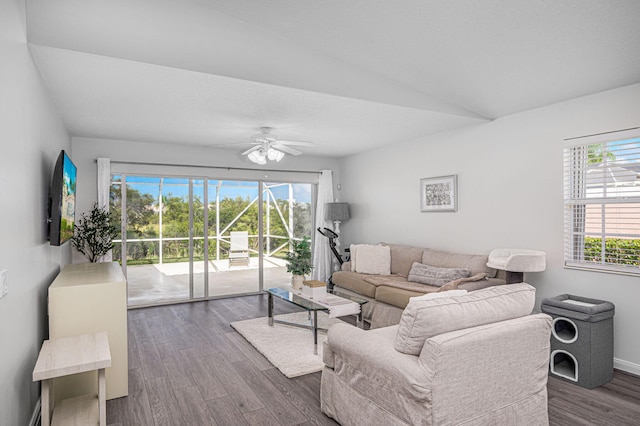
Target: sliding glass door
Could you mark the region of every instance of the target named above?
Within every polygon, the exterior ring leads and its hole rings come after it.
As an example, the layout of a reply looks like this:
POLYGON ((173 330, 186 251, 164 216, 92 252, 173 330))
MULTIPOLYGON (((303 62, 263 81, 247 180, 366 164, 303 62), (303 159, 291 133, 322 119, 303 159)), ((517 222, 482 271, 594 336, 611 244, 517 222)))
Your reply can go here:
POLYGON ((115 243, 114 259, 121 263, 128 279, 129 306, 141 306, 255 293, 272 286, 289 283, 284 257, 292 240, 312 236, 312 184, 208 179, 204 178, 115 175, 112 177, 111 212, 115 219, 121 223, 121 234, 115 243))
POLYGON ((208 297, 256 293, 261 290, 260 281, 261 253, 262 239, 259 226, 260 182, 253 181, 208 180, 209 207, 208 212, 208 239, 209 243, 208 258, 208 297))
POLYGON ((290 242, 294 240, 301 240, 306 237, 310 239, 312 235, 312 210, 311 206, 312 192, 312 185, 281 182, 264 182, 263 187, 263 214, 265 249, 263 273, 264 289, 290 282, 290 273, 286 272, 285 254, 289 251, 290 242))
POLYGON ((158 244, 160 248, 158 264, 154 266, 159 274, 154 274, 155 280, 144 279, 154 282, 154 292, 146 295, 163 302, 185 300, 204 296, 202 277, 202 273, 197 274, 197 270, 201 265, 204 253, 202 247, 202 231, 203 201, 202 181, 186 178, 159 178, 160 184, 158 207, 159 226, 160 232, 158 244))

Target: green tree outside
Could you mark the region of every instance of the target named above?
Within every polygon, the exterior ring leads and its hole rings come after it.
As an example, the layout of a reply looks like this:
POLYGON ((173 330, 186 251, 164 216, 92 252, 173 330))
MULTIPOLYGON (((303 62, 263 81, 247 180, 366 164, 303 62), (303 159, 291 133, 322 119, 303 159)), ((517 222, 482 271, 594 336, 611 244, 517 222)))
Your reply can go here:
MULTIPOLYGON (((164 263, 189 261, 189 203, 186 197, 175 196, 170 193, 162 197, 162 250, 164 263), (182 240, 163 240, 166 238, 181 238, 182 240)), ((159 238, 159 204, 156 197, 127 186, 127 214, 128 218, 127 239, 159 238)), ((258 204, 247 197, 238 196, 234 198, 224 198, 220 200, 220 230, 230 227, 222 234, 228 238, 231 231, 247 231, 250 236, 249 243, 254 256, 258 251, 258 204), (231 223, 245 208, 246 210, 236 221, 231 223)), ((127 265, 159 263, 159 241, 127 241, 127 265)), ((194 260, 204 260, 204 233, 204 204, 201 197, 194 196, 193 208, 194 214, 194 260)), ((293 236, 297 239, 310 236, 312 232, 310 203, 294 202, 292 206, 293 212, 293 236)), ((270 205, 270 228, 264 232, 274 236, 282 236, 286 238, 272 238, 270 247, 265 249, 271 251, 288 241, 288 231, 272 201, 270 205)), ((215 236, 217 207, 215 202, 210 202, 208 208, 209 248, 209 259, 216 259, 217 242, 215 236)), ((121 239, 120 225, 121 199, 121 184, 112 184, 111 193, 110 212, 118 229, 117 239, 121 239)), ((287 200, 277 199, 276 203, 286 221, 289 216, 289 204, 287 200)), ((230 244, 222 240, 220 247, 221 259, 227 259, 230 244)), ((114 259, 120 260, 122 254, 121 243, 116 243, 114 249, 114 259)), ((268 203, 263 203, 263 223, 266 228, 268 203)), ((286 244, 275 256, 284 257, 289 248, 286 244)))

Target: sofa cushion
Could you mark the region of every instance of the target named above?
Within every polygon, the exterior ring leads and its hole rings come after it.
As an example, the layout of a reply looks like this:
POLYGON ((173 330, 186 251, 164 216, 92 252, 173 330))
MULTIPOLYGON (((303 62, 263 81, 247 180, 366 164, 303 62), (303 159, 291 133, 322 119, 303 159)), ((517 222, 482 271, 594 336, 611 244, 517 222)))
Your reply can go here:
POLYGON ((377 286, 385 286, 407 290, 416 292, 422 294, 429 292, 438 291, 439 287, 412 282, 408 281, 406 277, 398 275, 378 276, 380 275, 363 275, 363 280, 377 286))
POLYGON ((491 268, 486 265, 488 260, 488 255, 473 255, 456 253, 431 249, 425 249, 420 263, 438 267, 451 268, 467 268, 471 270, 471 274, 475 275, 479 273, 486 273, 489 278, 492 278, 496 276, 496 270, 491 268))
POLYGON ((359 245, 351 245, 351 254, 352 258, 351 263, 352 271, 365 274, 388 275, 391 273, 390 268, 390 251, 389 246, 361 244, 359 245))
MULTIPOLYGON (((506 285, 505 281, 501 279, 495 278, 486 278, 478 281, 472 280, 475 276, 463 279, 457 281, 464 281, 459 284, 454 288, 460 289, 464 289, 470 292, 473 291, 494 286, 506 285)), ((448 288, 448 284, 440 288, 448 288)))
POLYGON ((418 355, 421 351, 425 341, 430 337, 455 330, 496 322, 528 315, 533 309, 535 301, 535 288, 525 283, 491 287, 472 292, 465 295, 425 300, 418 300, 410 301, 402 315, 395 343, 396 350, 409 354, 418 355))
POLYGON ((391 257, 391 273, 405 276, 408 276, 411 267, 414 262, 421 262, 424 250, 423 248, 395 244, 381 243, 383 245, 389 246, 391 257))
POLYGON ((464 268, 443 268, 414 262, 408 276, 408 281, 416 282, 424 284, 434 285, 440 287, 452 281, 469 277, 471 273, 470 269, 464 268))
POLYGON ((337 271, 332 274, 331 279, 334 285, 350 290, 354 292, 371 298, 375 298, 376 289, 376 285, 363 280, 364 275, 349 271, 337 271))
MULTIPOLYGON (((376 289, 376 301, 380 302, 402 309, 406 307, 410 300, 423 297, 449 297, 455 295, 460 295, 468 292, 465 290, 453 290, 445 292, 440 292, 437 287, 427 286, 423 286, 430 288, 430 293, 423 294, 413 291, 405 289, 394 288, 386 286, 381 286, 376 289)), ((390 323, 384 323, 380 326, 387 326, 391 324, 398 324, 400 319, 400 314, 396 318, 394 315, 394 321, 390 323)), ((377 304, 375 314, 379 313, 380 309, 377 304)), ((372 322, 372 329, 373 327, 373 320, 372 322)))
MULTIPOLYGON (((425 293, 413 291, 412 290, 386 286, 379 286, 376 290, 375 300, 401 309, 405 308, 411 298, 425 294, 425 293)), ((433 288, 432 292, 438 291, 436 287, 431 287, 433 288)))
POLYGON ((447 292, 434 292, 425 294, 420 296, 413 297, 409 300, 415 301, 416 300, 428 300, 436 298, 450 297, 463 295, 468 293, 467 290, 451 290, 447 292))
POLYGON ((388 304, 398 308, 403 309, 407 306, 410 300, 417 297, 428 295, 442 295, 442 297, 449 297, 453 295, 458 295, 462 294, 461 292, 467 293, 467 290, 453 290, 442 292, 440 292, 440 288, 433 286, 423 285, 421 291, 416 291, 410 287, 406 288, 393 287, 385 285, 382 285, 376 288, 375 297, 376 301, 388 304), (422 292, 424 291, 429 291, 426 293, 422 292))

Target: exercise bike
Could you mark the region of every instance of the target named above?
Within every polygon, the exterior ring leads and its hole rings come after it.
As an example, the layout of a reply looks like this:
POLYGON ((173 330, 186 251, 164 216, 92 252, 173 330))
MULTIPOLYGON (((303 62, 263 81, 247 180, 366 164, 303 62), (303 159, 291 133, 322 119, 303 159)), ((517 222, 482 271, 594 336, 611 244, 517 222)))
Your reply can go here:
MULTIPOLYGON (((332 252, 341 267, 345 261, 337 250, 335 240, 339 237, 337 233, 330 229, 325 227, 323 231, 319 226, 317 229, 318 232, 329 239, 329 245, 332 252)), ((346 251, 349 252, 348 248, 346 251)), ((347 256, 347 261, 349 260, 347 256)))
MULTIPOLYGON (((336 247, 336 243, 335 240, 340 236, 332 230, 328 228, 322 228, 318 227, 317 230, 320 234, 328 238, 329 242, 329 246, 333 254, 341 267, 345 261, 338 251, 336 247)), ((328 288, 330 291, 333 287, 333 283, 330 276, 329 278, 328 288)), ((349 255, 346 256, 346 261, 349 261, 349 255)), ((344 251, 349 252, 349 248, 344 251)))

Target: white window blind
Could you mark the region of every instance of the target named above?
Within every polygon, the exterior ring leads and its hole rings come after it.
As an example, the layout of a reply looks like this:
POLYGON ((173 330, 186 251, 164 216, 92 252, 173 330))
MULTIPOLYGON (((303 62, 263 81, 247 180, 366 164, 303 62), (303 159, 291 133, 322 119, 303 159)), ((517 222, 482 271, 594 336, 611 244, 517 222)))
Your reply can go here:
POLYGON ((564 153, 564 206, 565 262, 566 266, 640 275, 640 128, 565 140, 564 153))

